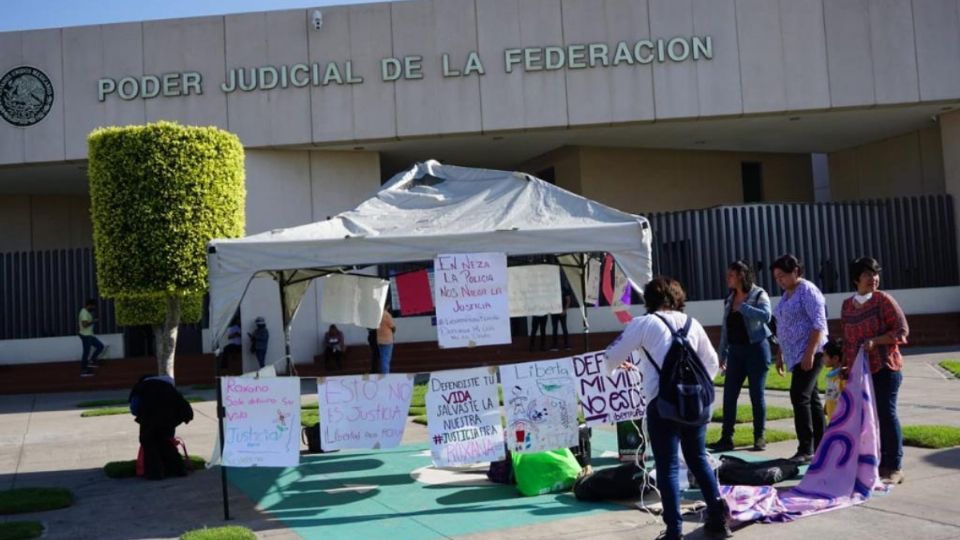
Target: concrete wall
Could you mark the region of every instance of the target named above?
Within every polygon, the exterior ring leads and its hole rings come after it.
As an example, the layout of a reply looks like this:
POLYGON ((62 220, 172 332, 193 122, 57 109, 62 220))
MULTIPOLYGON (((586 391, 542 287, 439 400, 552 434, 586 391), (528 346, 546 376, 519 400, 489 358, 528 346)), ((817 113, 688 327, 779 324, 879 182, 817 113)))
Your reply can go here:
MULTIPOLYGON (((246 234, 252 234, 319 221, 331 215, 353 208, 374 193, 380 186, 379 154, 367 152, 343 152, 248 150, 246 154, 247 217, 246 234)), ((252 331, 256 316, 265 316, 270 336, 267 362, 283 365, 284 347, 278 288, 273 280, 260 278, 253 281, 241 305, 242 326, 245 333, 252 331)), ((295 319, 291 339, 291 353, 296 362, 312 362, 320 347, 320 339, 328 324, 318 318, 318 292, 311 286, 295 319)), ((344 331, 349 341, 366 341, 366 329, 345 327, 344 331)), ((255 358, 249 351, 245 335, 244 348, 244 367, 247 372, 257 364, 255 358)))
POLYGON ((0 229, 3 233, 0 237, 0 252, 31 251, 93 247, 89 197, 81 195, 45 196, 16 195, 14 196, 0 196, 0 229))
POLYGON ((881 198, 944 193, 944 154, 939 125, 887 139, 829 154, 829 174, 831 199, 835 201, 869 198, 881 198))
POLYGON ((50 76, 57 97, 47 118, 25 129, 0 121, 0 164, 84 159, 86 133, 98 126, 168 119, 190 124, 217 125, 238 133, 248 147, 380 140, 454 133, 471 133, 819 110, 957 99, 960 95, 960 19, 956 0, 796 0, 775 2, 768 0, 417 0, 323 8, 323 29, 312 30, 310 9, 18 32, 0 33, 0 73, 21 65, 37 66, 50 76), (618 42, 676 37, 711 36, 714 58, 552 70, 505 69, 506 48, 603 43, 613 52, 618 42), (340 84, 225 93, 219 88, 231 69, 336 61, 344 78, 347 60, 362 84, 340 84), (114 94, 99 102, 98 79, 196 71, 203 76, 203 95, 124 100, 114 94), (380 72, 382 58, 422 56, 423 78, 384 82, 380 72), (444 77, 440 55, 448 53, 451 67, 462 71, 468 55, 476 51, 486 73, 444 77))
MULTIPOLYGON (((0 365, 45 363, 76 360, 78 373, 82 347, 80 339, 76 336, 62 336, 56 337, 29 339, 3 340, 0 349, 0 365)), ((122 358, 124 354, 123 334, 106 334, 97 336, 108 348, 104 353, 103 358, 122 358)))
POLYGON ((641 150, 591 147, 581 147, 579 153, 581 194, 587 197, 622 210, 637 213, 648 213, 709 207, 721 204, 737 204, 743 202, 741 162, 760 162, 762 166, 764 199, 773 202, 813 202, 813 186, 810 156, 803 154, 778 154, 669 150, 641 150))
POLYGON ((518 170, 534 175, 544 170, 553 167, 556 185, 574 193, 582 193, 581 147, 563 147, 538 157, 521 165, 518 170))
POLYGON ((939 121, 942 146, 944 181, 944 191, 952 196, 956 229, 957 247, 957 253, 960 254, 960 112, 955 112, 940 116, 939 121))

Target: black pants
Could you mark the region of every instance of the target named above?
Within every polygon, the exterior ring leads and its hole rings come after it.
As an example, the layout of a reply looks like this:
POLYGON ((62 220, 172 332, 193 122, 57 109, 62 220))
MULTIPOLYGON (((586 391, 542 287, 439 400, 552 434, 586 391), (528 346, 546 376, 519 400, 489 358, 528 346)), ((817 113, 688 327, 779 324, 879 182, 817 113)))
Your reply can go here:
POLYGON ((371 354, 371 362, 370 373, 377 373, 379 369, 380 358, 379 347, 377 341, 376 329, 373 329, 368 331, 368 343, 371 354))
POLYGON ((558 348, 558 324, 562 327, 564 340, 564 348, 570 348, 567 324, 567 317, 565 312, 558 314, 551 314, 550 318, 552 326, 552 345, 554 349, 558 348))
POLYGON ((540 335, 540 350, 545 350, 546 326, 548 318, 547 314, 542 316, 533 316, 531 323, 530 346, 530 351, 534 350, 535 344, 535 339, 538 331, 540 335))
POLYGON ((814 367, 808 371, 803 371, 798 363, 792 370, 792 377, 790 391, 790 395, 794 413, 795 427, 798 439, 798 453, 812 455, 818 447, 824 432, 825 419, 823 406, 817 386, 817 379, 822 368, 822 354, 816 354, 814 361, 814 367))
POLYGON ((185 476, 187 472, 183 458, 171 441, 175 434, 175 428, 141 423, 139 440, 143 449, 145 475, 147 479, 156 480, 171 476, 185 476))

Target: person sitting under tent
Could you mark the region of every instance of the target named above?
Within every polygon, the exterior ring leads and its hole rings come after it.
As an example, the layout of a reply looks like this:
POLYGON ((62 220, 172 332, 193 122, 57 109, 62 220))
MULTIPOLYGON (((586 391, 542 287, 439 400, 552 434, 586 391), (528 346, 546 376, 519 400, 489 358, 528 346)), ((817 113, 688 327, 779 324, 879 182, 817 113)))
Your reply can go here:
POLYGON ((140 425, 139 439, 143 454, 145 477, 151 480, 159 480, 169 476, 185 476, 187 472, 186 465, 173 441, 176 427, 183 423, 189 423, 194 417, 192 406, 175 387, 174 381, 171 377, 163 375, 156 376, 144 375, 133 388, 128 399, 131 411, 140 425))
POLYGON ((343 333, 339 330, 335 324, 331 324, 324 336, 324 341, 325 349, 324 354, 325 366, 329 369, 333 360, 337 370, 342 369, 342 358, 346 351, 346 345, 344 339, 343 333))

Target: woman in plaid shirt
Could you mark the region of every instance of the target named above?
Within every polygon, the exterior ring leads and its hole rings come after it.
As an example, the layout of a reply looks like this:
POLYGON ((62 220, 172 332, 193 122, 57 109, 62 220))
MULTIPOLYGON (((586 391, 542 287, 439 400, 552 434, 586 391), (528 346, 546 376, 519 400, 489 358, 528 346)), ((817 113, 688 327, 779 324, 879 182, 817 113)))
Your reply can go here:
POLYGON ((899 305, 890 295, 878 290, 881 267, 874 258, 864 257, 853 262, 850 267, 850 278, 856 289, 856 295, 845 300, 842 306, 842 317, 844 361, 849 366, 856 358, 861 346, 866 353, 873 382, 880 432, 881 451, 880 476, 886 483, 901 484, 904 477, 902 470, 903 445, 901 428, 897 414, 896 405, 899 388, 902 382, 902 358, 898 345, 905 344, 909 331, 906 319, 899 305))

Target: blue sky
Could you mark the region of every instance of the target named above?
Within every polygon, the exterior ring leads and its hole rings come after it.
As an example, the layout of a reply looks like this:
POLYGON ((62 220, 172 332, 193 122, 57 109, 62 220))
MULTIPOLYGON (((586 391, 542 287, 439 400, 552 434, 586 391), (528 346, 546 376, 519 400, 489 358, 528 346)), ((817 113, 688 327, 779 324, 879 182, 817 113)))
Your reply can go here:
POLYGON ((0 32, 8 31, 161 19, 220 14, 316 7, 350 4, 367 3, 375 0, 24 0, 4 2, 3 11, 0 17, 0 32))

